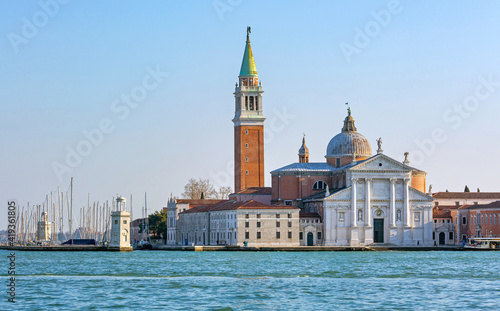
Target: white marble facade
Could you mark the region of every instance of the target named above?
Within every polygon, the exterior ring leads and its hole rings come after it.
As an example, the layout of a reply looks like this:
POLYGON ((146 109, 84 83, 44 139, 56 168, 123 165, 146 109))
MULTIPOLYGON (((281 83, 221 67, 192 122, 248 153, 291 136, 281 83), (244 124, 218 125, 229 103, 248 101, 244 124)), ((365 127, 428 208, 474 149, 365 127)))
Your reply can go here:
POLYGON ((324 210, 325 246, 354 246, 369 245, 378 243, 405 246, 433 246, 432 234, 433 230, 432 211, 433 198, 411 187, 412 174, 418 170, 403 164, 383 154, 379 154, 352 167, 347 170, 347 187, 326 197, 323 202, 324 210))

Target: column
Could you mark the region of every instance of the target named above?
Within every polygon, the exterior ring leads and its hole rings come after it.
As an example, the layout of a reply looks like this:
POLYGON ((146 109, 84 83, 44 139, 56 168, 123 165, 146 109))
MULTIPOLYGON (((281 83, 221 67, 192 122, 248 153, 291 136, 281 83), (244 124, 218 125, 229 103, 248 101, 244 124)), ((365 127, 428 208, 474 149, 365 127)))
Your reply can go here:
POLYGON ((397 180, 396 178, 390 178, 390 226, 392 227, 396 227, 396 214, 395 195, 395 184, 397 180))
MULTIPOLYGON (((328 207, 324 206, 324 227, 325 241, 325 245, 329 245, 331 244, 332 236, 331 227, 332 229, 331 222, 331 209, 328 207)), ((307 237, 304 231, 303 237, 305 242, 307 241, 307 237)))
POLYGON ((356 204, 357 198, 356 194, 357 186, 356 187, 357 182, 357 178, 351 178, 352 188, 351 207, 351 226, 353 227, 357 227, 356 212, 356 204))
POLYGON ((365 178, 365 226, 367 227, 371 227, 371 183, 372 179, 370 178, 365 178))
POLYGON ((410 214, 409 193, 409 186, 410 178, 405 178, 404 181, 404 225, 405 227, 409 227, 410 225, 410 214))

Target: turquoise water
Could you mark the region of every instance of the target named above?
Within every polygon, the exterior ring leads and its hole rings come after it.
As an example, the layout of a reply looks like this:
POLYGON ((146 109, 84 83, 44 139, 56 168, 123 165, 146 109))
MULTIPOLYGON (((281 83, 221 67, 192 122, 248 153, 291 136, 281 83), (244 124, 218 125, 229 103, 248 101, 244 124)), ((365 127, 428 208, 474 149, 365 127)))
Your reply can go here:
MULTIPOLYGON (((147 310, 151 309, 172 310, 357 310, 389 309, 400 310, 500 310, 500 252, 240 252, 191 252, 135 251, 130 253, 88 252, 16 252, 17 300, 15 307, 7 301, 6 291, 2 289, 0 310, 101 310, 112 309, 147 310)), ((7 251, 0 251, 2 285, 7 283, 7 251)))

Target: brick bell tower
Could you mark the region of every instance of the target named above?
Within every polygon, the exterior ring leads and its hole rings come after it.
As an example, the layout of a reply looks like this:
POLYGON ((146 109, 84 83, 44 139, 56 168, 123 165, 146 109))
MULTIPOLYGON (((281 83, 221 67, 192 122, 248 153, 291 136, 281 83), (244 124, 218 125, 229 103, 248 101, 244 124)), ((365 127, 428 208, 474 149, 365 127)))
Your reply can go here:
POLYGON ((236 85, 234 94, 235 98, 235 115, 233 119, 234 127, 235 169, 235 192, 251 187, 264 187, 264 123, 262 95, 263 93, 261 83, 259 80, 253 56, 249 38, 250 32, 250 27, 247 27, 247 37, 245 49, 239 77, 239 81, 236 85))

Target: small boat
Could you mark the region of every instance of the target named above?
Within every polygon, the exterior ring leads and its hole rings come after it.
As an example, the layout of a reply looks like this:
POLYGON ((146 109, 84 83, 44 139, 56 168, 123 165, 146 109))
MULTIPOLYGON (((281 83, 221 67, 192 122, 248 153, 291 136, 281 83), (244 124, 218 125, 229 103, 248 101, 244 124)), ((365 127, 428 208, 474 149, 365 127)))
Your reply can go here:
POLYGON ((465 248, 478 249, 496 249, 500 250, 500 238, 470 238, 468 243, 463 247, 465 248))

